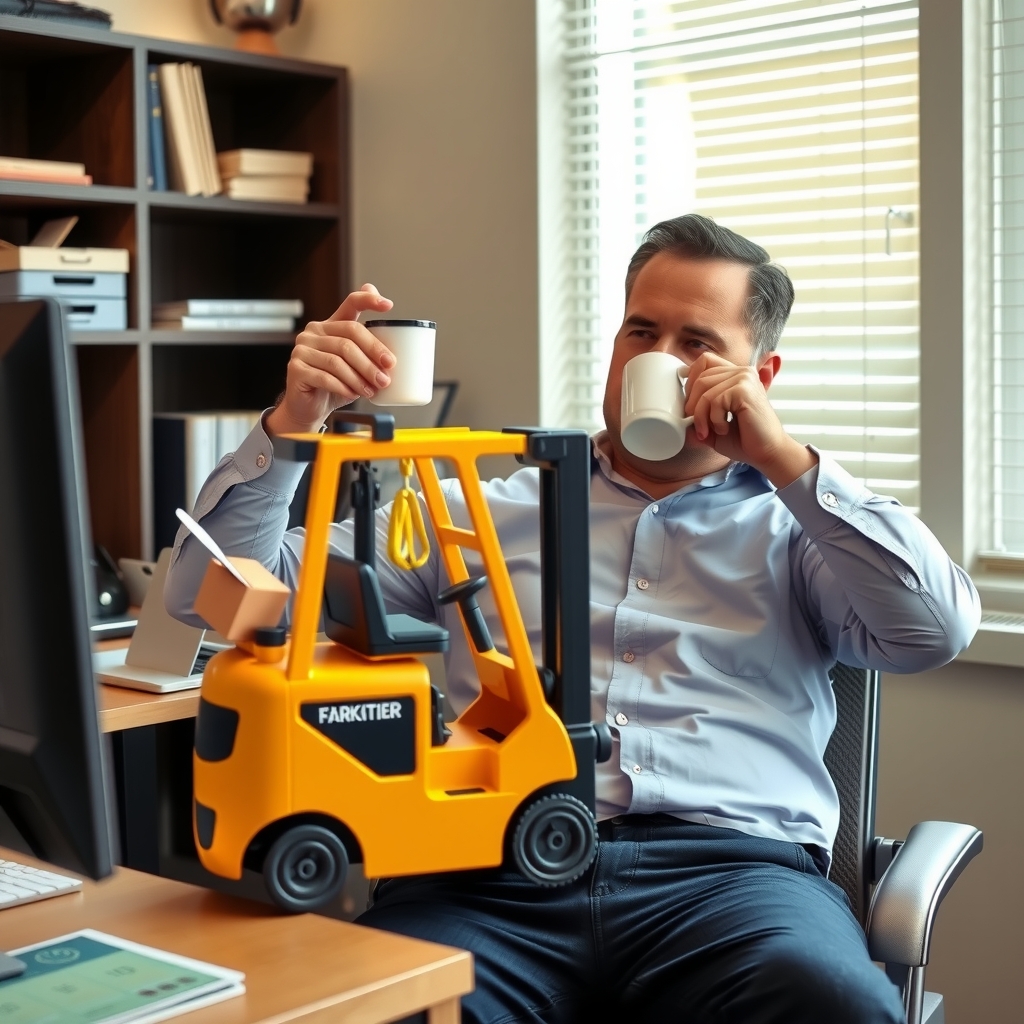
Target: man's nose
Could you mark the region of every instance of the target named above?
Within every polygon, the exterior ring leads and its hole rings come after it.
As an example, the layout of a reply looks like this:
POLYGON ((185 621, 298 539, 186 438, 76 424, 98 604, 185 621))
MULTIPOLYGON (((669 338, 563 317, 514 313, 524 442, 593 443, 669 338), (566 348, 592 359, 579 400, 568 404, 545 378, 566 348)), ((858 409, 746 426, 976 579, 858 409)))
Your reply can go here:
POLYGON ((667 333, 658 338, 651 351, 664 352, 671 354, 676 355, 676 340, 673 333, 667 333))

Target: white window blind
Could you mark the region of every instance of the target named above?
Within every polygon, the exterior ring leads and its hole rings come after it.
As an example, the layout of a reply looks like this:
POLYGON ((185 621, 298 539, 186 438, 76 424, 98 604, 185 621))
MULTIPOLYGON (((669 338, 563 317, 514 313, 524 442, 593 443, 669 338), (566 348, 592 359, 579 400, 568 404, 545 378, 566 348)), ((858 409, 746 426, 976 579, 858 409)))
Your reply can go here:
POLYGON ((774 405, 790 433, 827 451, 871 488, 918 506, 918 103, 916 2, 815 2, 804 0, 685 0, 671 4, 633 0, 564 0, 567 281, 572 313, 565 339, 562 421, 592 430, 600 425, 604 376, 612 341, 621 319, 625 265, 647 226, 687 211, 700 212, 762 244, 793 278, 797 302, 780 347, 785 365, 770 392, 774 405))
POLYGON ((994 551, 1024 555, 1024 0, 992 0, 990 29, 992 84, 992 231, 992 370, 993 452, 992 539, 994 551))

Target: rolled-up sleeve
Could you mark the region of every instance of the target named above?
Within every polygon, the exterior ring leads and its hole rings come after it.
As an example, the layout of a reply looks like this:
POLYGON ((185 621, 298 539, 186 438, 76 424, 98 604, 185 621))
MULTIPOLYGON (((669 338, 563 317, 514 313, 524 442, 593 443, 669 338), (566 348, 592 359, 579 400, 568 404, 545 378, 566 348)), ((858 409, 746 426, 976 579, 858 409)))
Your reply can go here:
MULTIPOLYGON (((276 458, 262 418, 234 453, 223 458, 201 490, 192 513, 227 554, 256 559, 295 590, 302 548, 302 531, 287 532, 290 505, 306 465, 276 458)), ((201 627, 207 624, 194 613, 193 603, 210 558, 205 548, 181 526, 176 537, 165 589, 165 606, 178 619, 201 627)))
POLYGON ((802 528, 803 536, 791 547, 794 578, 803 589, 809 614, 817 621, 822 640, 836 659, 848 664, 900 673, 923 671, 947 663, 968 645, 978 628, 981 611, 977 592, 967 573, 952 561, 926 526, 896 500, 873 494, 830 458, 818 453, 820 464, 777 493, 802 528))

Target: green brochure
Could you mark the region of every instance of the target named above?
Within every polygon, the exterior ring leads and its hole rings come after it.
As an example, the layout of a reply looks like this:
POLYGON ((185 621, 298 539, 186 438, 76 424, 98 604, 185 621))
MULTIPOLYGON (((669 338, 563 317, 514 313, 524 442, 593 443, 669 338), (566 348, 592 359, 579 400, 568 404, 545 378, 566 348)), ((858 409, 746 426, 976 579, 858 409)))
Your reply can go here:
POLYGON ((149 1024, 245 992, 243 973, 196 961, 91 930, 85 930, 10 952, 27 964, 23 975, 0 982, 0 1024, 149 1024))

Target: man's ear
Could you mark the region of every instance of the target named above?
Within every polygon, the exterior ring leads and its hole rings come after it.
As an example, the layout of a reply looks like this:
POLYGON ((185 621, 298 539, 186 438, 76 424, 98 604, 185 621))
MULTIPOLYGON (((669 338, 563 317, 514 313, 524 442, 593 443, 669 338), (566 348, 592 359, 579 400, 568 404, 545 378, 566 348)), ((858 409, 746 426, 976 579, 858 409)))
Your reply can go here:
POLYGON ((757 368, 758 376, 765 389, 769 388, 774 378, 779 371, 782 361, 781 356, 777 353, 770 353, 757 368))

